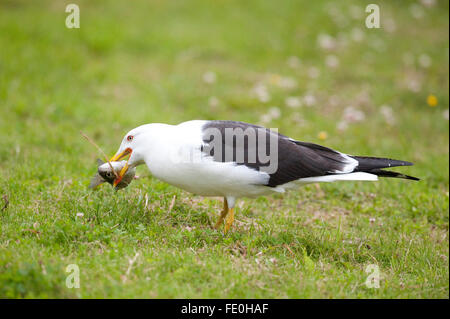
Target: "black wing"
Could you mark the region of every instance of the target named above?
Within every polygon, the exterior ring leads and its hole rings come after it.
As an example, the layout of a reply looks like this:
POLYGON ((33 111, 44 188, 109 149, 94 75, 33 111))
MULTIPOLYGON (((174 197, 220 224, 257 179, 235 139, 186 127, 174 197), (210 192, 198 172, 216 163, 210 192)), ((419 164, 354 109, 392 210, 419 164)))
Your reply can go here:
POLYGON ((209 121, 203 128, 203 143, 202 152, 213 157, 215 161, 224 162, 234 162, 239 165, 244 165, 250 168, 262 171, 266 168, 270 167, 272 159, 276 161, 276 170, 269 174, 270 178, 268 182, 267 186, 273 187, 302 178, 327 175, 344 170, 351 160, 340 153, 331 149, 318 145, 310 143, 305 143, 293 140, 283 135, 263 127, 241 122, 229 121, 209 121), (216 131, 220 132, 220 138, 219 142, 222 148, 222 152, 216 152, 216 144, 213 145, 213 139, 217 136, 212 135, 210 131, 216 131), (250 138, 245 133, 247 129, 256 131, 256 143, 249 143, 250 138), (259 148, 263 146, 270 159, 268 163, 259 156, 259 148), (270 154, 270 142, 275 137, 277 141, 276 154, 270 154), (226 138, 227 129, 232 129, 235 135, 233 138, 226 138), (257 154, 256 159, 249 155, 253 152, 257 154), (237 141, 241 138, 244 141, 243 146, 237 141))

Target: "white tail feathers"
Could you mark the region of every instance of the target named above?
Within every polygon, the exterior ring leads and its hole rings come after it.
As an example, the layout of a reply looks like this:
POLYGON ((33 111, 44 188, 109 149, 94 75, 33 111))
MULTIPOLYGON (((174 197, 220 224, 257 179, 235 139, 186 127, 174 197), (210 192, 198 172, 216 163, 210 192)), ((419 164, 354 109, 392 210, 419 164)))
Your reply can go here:
POLYGON ((373 174, 362 172, 354 172, 356 173, 341 174, 329 175, 313 177, 303 178, 297 180, 297 182, 302 183, 328 182, 343 181, 376 181, 378 180, 378 176, 373 174))

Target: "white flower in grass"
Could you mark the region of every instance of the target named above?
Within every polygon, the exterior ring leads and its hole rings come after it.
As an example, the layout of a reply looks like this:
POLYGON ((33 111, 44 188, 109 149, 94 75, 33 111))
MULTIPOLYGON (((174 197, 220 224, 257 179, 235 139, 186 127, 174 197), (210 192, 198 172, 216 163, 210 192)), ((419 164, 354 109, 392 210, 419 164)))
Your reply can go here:
POLYGON ((318 38, 317 39, 318 44, 322 49, 331 50, 336 48, 336 40, 331 36, 327 34, 319 34, 318 38))
POLYGON ((203 81, 208 84, 212 84, 216 82, 216 77, 217 79, 216 73, 211 71, 210 71, 203 73, 203 81))
POLYGON ((316 99, 314 95, 310 94, 306 94, 303 98, 303 102, 304 102, 306 106, 310 107, 315 105, 316 103, 316 99))
POLYGON ((262 115, 261 115, 260 119, 260 123, 263 124, 267 124, 271 122, 272 120, 272 116, 271 118, 270 114, 264 114, 262 115))
POLYGON ((326 65, 331 68, 335 68, 339 66, 339 59, 334 55, 328 55, 325 60, 326 65))
POLYGON ((382 115, 387 124, 391 125, 395 124, 395 117, 393 111, 391 107, 387 105, 382 105, 380 108, 380 112, 382 115))
POLYGON ((285 105, 291 108, 297 108, 301 106, 302 104, 302 103, 299 97, 292 96, 285 98, 285 105))
POLYGON ((436 0, 421 0, 420 2, 426 7, 431 7, 435 5, 436 4, 436 0))
POLYGON ((418 19, 419 19, 423 18, 424 14, 424 11, 422 7, 416 4, 412 4, 409 9, 411 14, 413 18, 418 19))
POLYGON ((406 80, 406 87, 411 91, 416 93, 420 91, 422 87, 422 84, 420 80, 416 78, 410 78, 406 80))
POLYGON ((444 120, 445 118, 448 122, 449 118, 449 109, 445 109, 447 110, 444 110, 443 114, 444 120))
POLYGON ((265 103, 269 102, 271 98, 266 86, 263 84, 260 83, 254 86, 256 87, 253 88, 253 92, 256 96, 259 101, 263 103, 265 103))
POLYGON ((83 213, 79 212, 76 214, 76 216, 81 218, 85 215, 83 213))
POLYGON ((431 66, 432 60, 427 54, 421 54, 418 60, 421 67, 427 68, 431 66))
POLYGON ((343 117, 343 120, 349 123, 351 123, 360 122, 365 120, 365 113, 362 111, 353 107, 354 106, 350 106, 344 109, 343 117))
POLYGON ((337 128, 339 131, 343 131, 347 129, 348 127, 348 123, 346 121, 342 120, 337 123, 337 128))
POLYGON ((293 89, 297 87, 297 82, 294 78, 288 77, 281 77, 279 82, 279 86, 282 88, 287 89, 293 89))
POLYGON ((268 113, 272 119, 276 119, 280 118, 281 114, 281 110, 278 107, 274 106, 270 108, 269 107, 268 113))

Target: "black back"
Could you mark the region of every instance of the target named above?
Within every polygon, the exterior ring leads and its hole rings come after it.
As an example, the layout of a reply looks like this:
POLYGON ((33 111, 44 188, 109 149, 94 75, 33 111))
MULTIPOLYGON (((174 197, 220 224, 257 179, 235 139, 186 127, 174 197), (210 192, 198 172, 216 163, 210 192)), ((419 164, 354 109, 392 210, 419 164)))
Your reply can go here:
POLYGON ((264 143, 267 155, 275 155, 270 153, 270 142, 274 137, 277 141, 276 152, 278 155, 276 159, 278 163, 276 171, 269 174, 270 178, 268 182, 267 186, 273 187, 302 178, 327 175, 332 174, 337 171, 342 171, 350 161, 340 153, 331 149, 315 144, 296 141, 276 132, 270 130, 263 127, 242 122, 228 121, 209 121, 203 128, 204 135, 203 140, 204 144, 202 150, 204 153, 213 157, 215 161, 224 162, 234 162, 238 165, 244 165, 250 168, 262 171, 269 166, 271 162, 265 162, 258 156, 256 156, 256 161, 249 161, 249 151, 256 151, 258 155, 258 148, 264 143), (245 134, 242 137, 244 141, 244 145, 237 145, 238 138, 231 139, 225 139, 226 129, 234 129, 237 137, 239 137, 239 132, 251 129, 256 131, 256 145, 249 145, 249 138, 245 134), (222 154, 217 154, 212 146, 212 136, 208 134, 211 131, 207 129, 215 129, 221 133, 221 138, 222 154), (233 155, 228 158, 225 156, 227 151, 233 155))

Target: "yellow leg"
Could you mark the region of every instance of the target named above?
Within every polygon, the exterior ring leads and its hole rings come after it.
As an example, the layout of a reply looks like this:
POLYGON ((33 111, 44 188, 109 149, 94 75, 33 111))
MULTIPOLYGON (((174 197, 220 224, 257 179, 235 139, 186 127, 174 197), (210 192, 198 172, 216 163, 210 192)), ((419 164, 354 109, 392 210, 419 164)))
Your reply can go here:
POLYGON ((221 225, 224 219, 227 215, 229 210, 228 207, 227 199, 225 197, 224 200, 224 206, 219 218, 214 227, 216 229, 218 229, 221 225))
POLYGON ((234 208, 232 208, 229 210, 229 214, 227 218, 224 230, 225 235, 228 232, 232 225, 234 221, 234 208))

